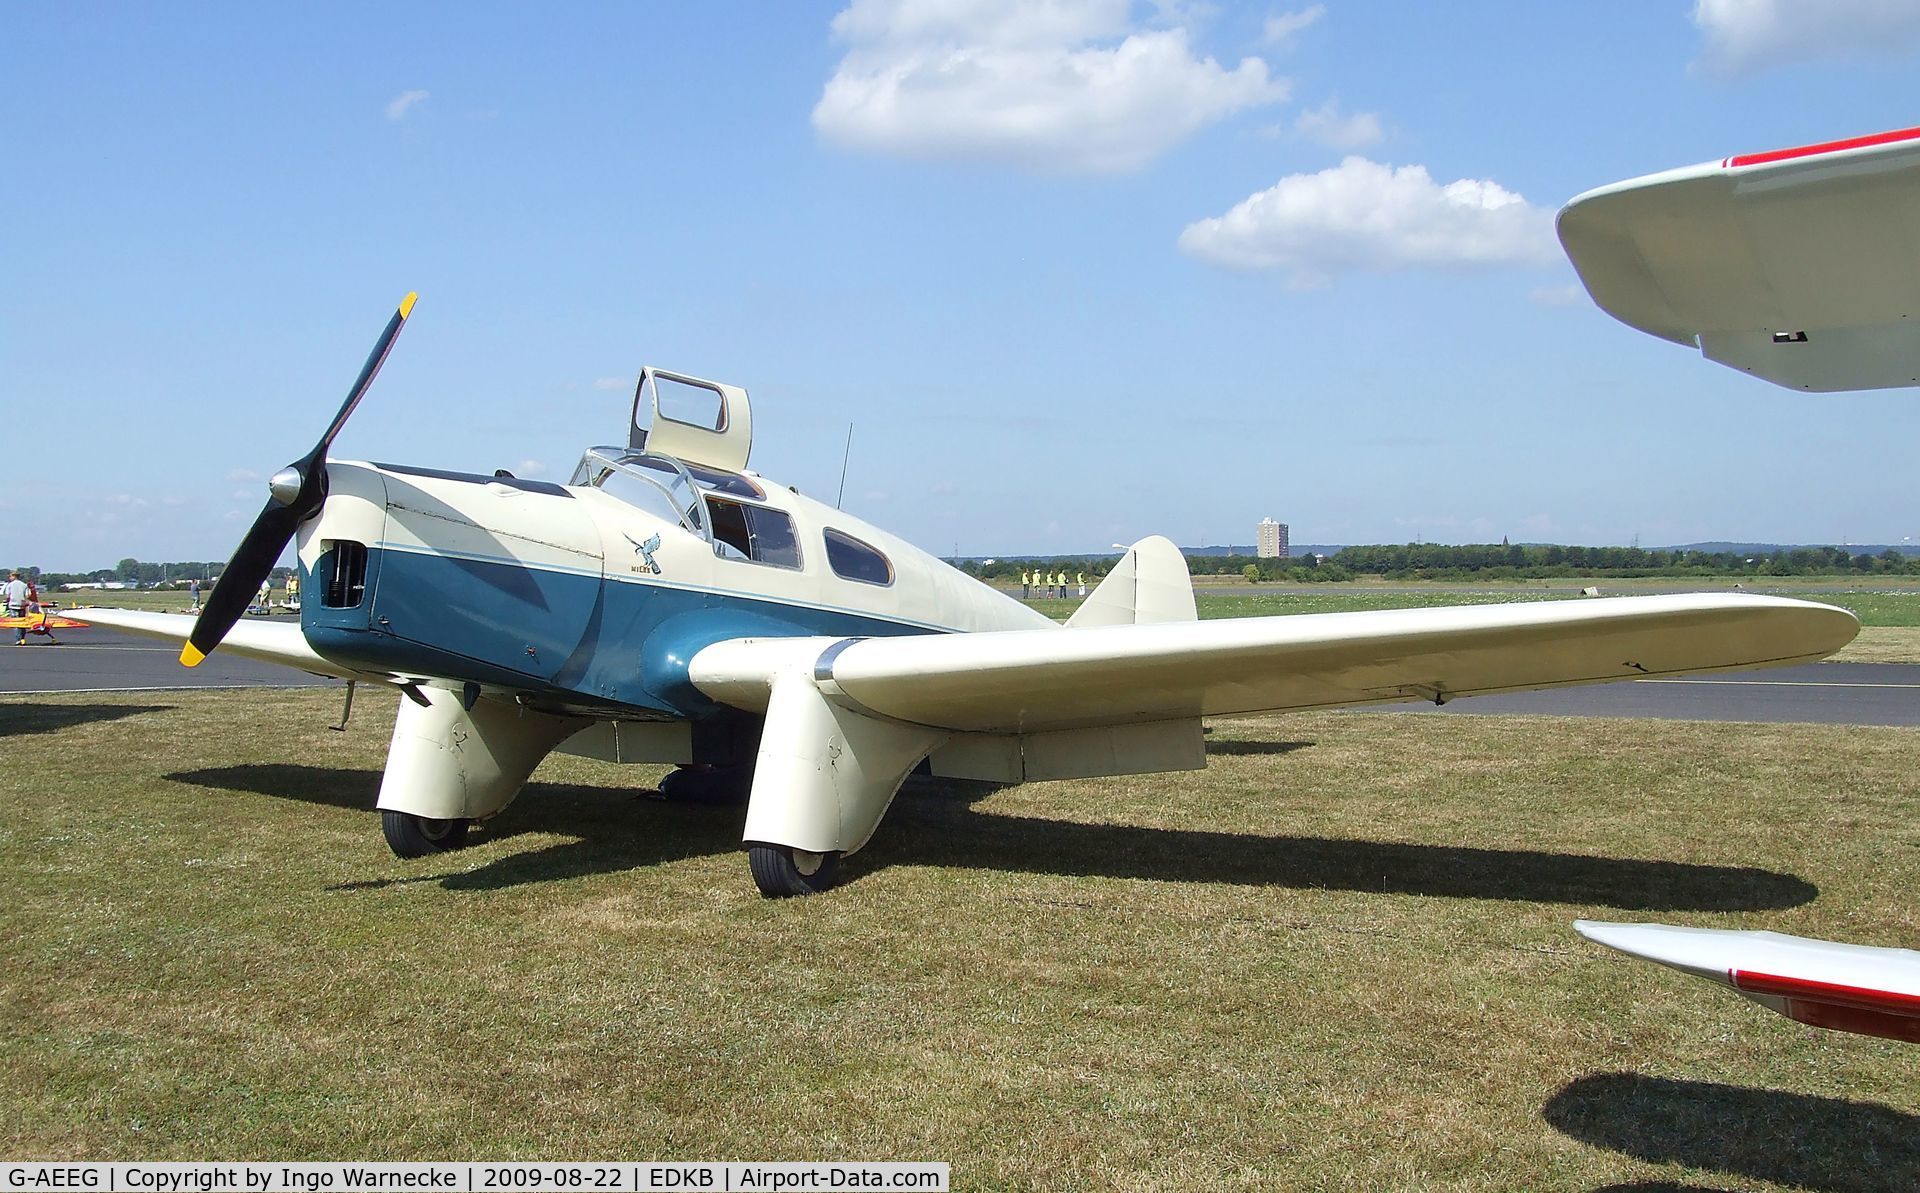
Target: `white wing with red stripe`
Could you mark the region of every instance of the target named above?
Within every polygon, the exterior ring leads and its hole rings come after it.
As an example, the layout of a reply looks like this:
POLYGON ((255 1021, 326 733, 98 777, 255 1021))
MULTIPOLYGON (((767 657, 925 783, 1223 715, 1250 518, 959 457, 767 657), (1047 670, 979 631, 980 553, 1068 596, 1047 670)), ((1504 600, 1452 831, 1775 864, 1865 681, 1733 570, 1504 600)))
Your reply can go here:
POLYGON ((1920 1043, 1920 952, 1904 949, 1850 945, 1765 931, 1715 930, 1664 925, 1576 921, 1575 928, 1589 939, 1628 954, 1715 981, 1789 1018, 1809 1025, 1920 1043))
POLYGON ((1600 187, 1571 200, 1557 218, 1562 244, 1594 300, 1613 317, 1653 335, 1700 349, 1706 357, 1792 389, 1831 391, 1920 385, 1920 223, 1920 128, 1777 151, 1742 155, 1600 187))

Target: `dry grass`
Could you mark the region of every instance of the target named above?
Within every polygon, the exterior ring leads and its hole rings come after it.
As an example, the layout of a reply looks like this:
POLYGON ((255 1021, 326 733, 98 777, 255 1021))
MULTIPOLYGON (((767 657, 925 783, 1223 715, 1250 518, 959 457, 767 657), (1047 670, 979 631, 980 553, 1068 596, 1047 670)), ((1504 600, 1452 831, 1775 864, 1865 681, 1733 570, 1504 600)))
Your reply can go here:
POLYGON ((1904 626, 1865 626, 1854 641, 1832 657, 1832 661, 1876 663, 1920 663, 1920 627, 1904 626))
POLYGON ((1912 1047, 1806 1030, 1696 981, 1613 958, 1570 934, 1576 916, 1761 927, 1895 945, 1915 939, 1915 730, 1331 713, 1220 724, 1205 774, 905 794, 842 888, 812 901, 760 901, 735 850, 741 810, 665 805, 641 797, 658 772, 560 759, 466 853, 408 863, 390 858, 369 813, 385 742, 384 712, 365 707, 351 734, 328 733, 332 694, 294 691, 33 699, 1 703, 0 859, 10 884, 0 975, 0 1153, 14 1158, 914 1158, 951 1160, 957 1188, 1583 1189, 1636 1180, 1826 1189, 1909 1188, 1920 1182, 1920 1096, 1912 1047))

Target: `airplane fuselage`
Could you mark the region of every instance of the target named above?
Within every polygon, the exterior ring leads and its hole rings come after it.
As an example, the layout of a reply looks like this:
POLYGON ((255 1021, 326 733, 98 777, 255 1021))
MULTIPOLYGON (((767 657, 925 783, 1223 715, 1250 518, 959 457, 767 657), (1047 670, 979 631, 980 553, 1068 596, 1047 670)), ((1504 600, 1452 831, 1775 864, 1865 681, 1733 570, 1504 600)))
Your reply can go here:
POLYGON ((687 660, 713 642, 742 637, 867 637, 1046 627, 1050 620, 875 526, 750 473, 690 472, 669 458, 597 448, 571 485, 362 463, 329 462, 330 491, 322 512, 299 533, 303 633, 316 652, 347 667, 408 677, 460 676, 542 710, 634 719, 701 719, 718 710, 687 681, 687 660))

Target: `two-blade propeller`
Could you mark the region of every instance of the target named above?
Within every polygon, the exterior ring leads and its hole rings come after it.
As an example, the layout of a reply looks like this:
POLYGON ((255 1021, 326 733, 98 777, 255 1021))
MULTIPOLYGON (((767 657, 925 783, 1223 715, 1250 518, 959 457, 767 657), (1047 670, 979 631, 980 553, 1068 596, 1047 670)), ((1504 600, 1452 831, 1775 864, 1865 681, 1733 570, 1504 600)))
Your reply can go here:
POLYGON ((311 452, 274 475, 269 482, 270 500, 254 521, 217 582, 180 654, 180 662, 192 668, 213 651, 244 613, 301 523, 320 511, 327 494, 326 452, 378 374, 418 296, 410 292, 399 304, 337 414, 311 452))

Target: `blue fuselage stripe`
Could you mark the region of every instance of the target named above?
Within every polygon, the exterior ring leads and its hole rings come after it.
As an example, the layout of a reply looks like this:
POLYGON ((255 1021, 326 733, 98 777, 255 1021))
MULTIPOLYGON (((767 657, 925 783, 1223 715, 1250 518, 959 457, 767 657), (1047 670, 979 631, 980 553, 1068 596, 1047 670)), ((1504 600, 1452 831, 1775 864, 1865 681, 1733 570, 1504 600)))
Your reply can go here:
MULTIPOLYGON (((547 568, 514 561, 382 548, 369 548, 365 594, 359 607, 338 610, 310 600, 303 610, 303 631, 317 652, 351 666, 408 675, 457 677, 597 705, 624 705, 672 716, 703 716, 715 708, 686 679, 686 663, 706 644, 746 636, 895 636, 942 632, 932 627, 856 612, 717 591, 620 578, 611 581, 583 570, 547 568)), ((306 590, 322 593, 333 558, 323 556, 306 590)))

